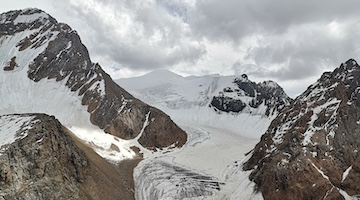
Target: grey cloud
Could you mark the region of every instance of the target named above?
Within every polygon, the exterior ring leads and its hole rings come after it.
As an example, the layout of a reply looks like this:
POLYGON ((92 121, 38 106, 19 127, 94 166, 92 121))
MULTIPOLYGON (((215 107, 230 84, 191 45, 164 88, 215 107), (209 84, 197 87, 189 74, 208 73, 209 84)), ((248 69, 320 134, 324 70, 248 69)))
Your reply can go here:
MULTIPOLYGON (((271 79, 285 83, 296 79, 301 85, 306 80, 318 77, 326 70, 331 70, 343 62, 352 57, 356 59, 360 54, 360 32, 360 16, 358 12, 360 1, 354 0, 300 1, 278 0, 267 1, 259 0, 195 0, 193 5, 188 4, 189 0, 160 0, 140 1, 126 0, 122 1, 110 0, 103 1, 93 0, 83 0, 73 1, 67 0, 58 4, 66 7, 61 11, 69 13, 69 19, 64 22, 74 23, 74 27, 83 27, 79 32, 84 42, 92 54, 107 60, 107 65, 139 71, 178 66, 183 66, 188 73, 215 71, 213 62, 226 56, 212 57, 211 53, 207 54, 206 45, 218 43, 222 46, 230 46, 238 53, 238 61, 233 64, 232 69, 236 75, 245 73, 257 80, 271 79), (329 34, 330 30, 328 26, 332 22, 339 23, 339 35, 329 34), (95 9, 101 7, 104 13, 96 13, 95 9), (256 42, 248 41, 256 37, 256 42), (156 35, 162 38, 156 41, 156 35), (88 2, 93 2, 87 7, 88 2)), ((220 68, 227 69, 236 57, 229 56, 220 68)), ((298 94, 300 86, 293 86, 292 94, 298 94)), ((228 50, 216 49, 222 53, 228 50)))
POLYGON ((179 2, 172 0, 156 0, 157 3, 164 8, 171 14, 174 16, 179 17, 184 21, 182 22, 187 22, 188 20, 188 12, 189 6, 185 3, 179 2))
POLYGON ((180 63, 186 63, 194 65, 198 60, 202 58, 206 51, 201 42, 193 39, 190 32, 180 17, 181 8, 174 4, 169 4, 162 0, 163 7, 159 6, 156 2, 120 1, 109 0, 111 1, 96 1, 97 5, 84 6, 87 1, 80 1, 80 4, 72 4, 68 1, 71 6, 66 8, 67 11, 77 18, 77 22, 76 27, 84 27, 78 33, 87 32, 81 35, 91 54, 94 54, 99 57, 107 58, 107 63, 117 63, 112 66, 126 67, 136 70, 146 69, 148 70, 176 65, 180 63), (104 13, 96 13, 95 6, 100 7, 104 13), (108 15, 108 18, 103 17, 108 15))
MULTIPOLYGON (((336 19, 341 22, 353 17, 359 18, 357 14, 357 9, 360 2, 355 0, 347 0, 343 1, 331 0, 327 1, 325 6, 323 2, 277 0, 273 1, 247 0, 226 0, 222 1, 210 0, 197 0, 194 7, 178 0, 158 0, 143 2, 127 0, 123 1, 108 0, 104 1, 88 1, 98 3, 85 6, 87 1, 78 1, 83 3, 78 4, 68 1, 65 11, 76 17, 79 24, 75 26, 84 28, 78 32, 87 32, 81 36, 88 47, 90 52, 104 58, 120 67, 126 67, 139 70, 161 68, 186 63, 193 66, 207 53, 203 42, 204 38, 213 42, 232 44, 234 48, 241 47, 247 37, 256 34, 260 35, 271 42, 250 47, 247 53, 239 56, 246 60, 252 60, 256 66, 261 66, 261 72, 252 72, 258 76, 265 77, 270 75, 280 79, 294 78, 299 79, 305 77, 322 68, 317 68, 313 70, 301 70, 312 64, 321 63, 334 64, 342 61, 356 49, 351 43, 353 38, 347 36, 342 40, 333 40, 333 38, 322 37, 323 32, 319 31, 315 33, 306 35, 299 40, 290 40, 286 34, 292 29, 309 24, 326 24, 336 19), (149 40, 158 34, 162 39, 153 43, 149 40), (97 6, 103 8, 103 13, 96 13, 92 10, 97 6), (281 70, 266 69, 271 65, 280 65, 281 70), (111 13, 110 18, 104 18, 107 12, 111 13), (125 34, 120 32, 125 29, 131 29, 125 34), (124 15, 131 20, 126 22, 124 15), (341 53, 338 49, 343 49, 341 53)), ((293 34, 304 34, 299 31, 293 34)), ((239 65, 233 69, 239 69, 239 65)))
MULTIPOLYGON (((338 66, 349 58, 359 56, 359 45, 360 16, 358 12, 360 1, 356 0, 299 1, 277 0, 270 1, 252 0, 196 0, 195 4, 191 6, 183 0, 122 1, 110 0, 104 1, 88 0, 68 1, 58 3, 69 16, 67 22, 77 27, 82 27, 79 33, 92 54, 107 60, 108 65, 135 70, 148 70, 159 68, 173 67, 177 65, 186 66, 189 73, 208 70, 212 60, 206 53, 206 43, 218 43, 232 46, 234 50, 239 52, 239 60, 231 67, 236 74, 244 73, 264 79, 272 79, 280 81, 293 80, 300 80, 319 75, 324 71, 338 66), (341 34, 338 38, 331 35, 327 26, 331 22, 339 22, 341 34), (259 36, 259 40, 249 45, 248 38, 254 36, 259 36), (94 9, 101 7, 103 13, 96 13, 94 9), (157 35, 161 36, 160 40, 150 41, 157 35), (202 61, 201 66, 197 65, 198 60, 202 61), (246 48, 246 51, 237 51, 246 48)), ((224 65, 232 64, 225 61, 224 65)), ((227 68, 222 65, 218 68, 227 68)))
MULTIPOLYGON (((339 66, 341 62, 345 62, 349 58, 358 56, 357 53, 359 49, 356 42, 360 39, 360 36, 356 30, 359 26, 358 21, 343 23, 349 23, 342 26, 342 34, 338 37, 328 34, 326 29, 321 28, 308 30, 300 30, 296 32, 297 39, 291 39, 292 35, 280 34, 280 35, 265 37, 269 42, 263 46, 257 46, 249 48, 246 55, 244 56, 245 60, 236 62, 233 66, 233 70, 238 73, 242 72, 246 72, 258 77, 270 77, 280 81, 289 80, 299 80, 316 75, 320 74, 326 70, 332 69, 339 66), (247 69, 250 65, 246 64, 246 60, 252 61, 251 70, 247 69), (276 66, 273 68, 270 66, 276 66)), ((321 26, 321 24, 315 24, 321 26)))
POLYGON ((178 62, 185 62, 195 64, 199 58, 201 58, 204 53, 204 48, 200 47, 194 47, 190 46, 175 50, 175 51, 168 55, 160 49, 155 49, 151 47, 147 46, 134 48, 129 48, 128 46, 119 44, 115 45, 111 48, 111 52, 105 52, 113 58, 115 62, 122 63, 126 67, 137 69, 151 69, 160 68, 164 66, 172 66, 178 64, 178 62))
POLYGON ((217 41, 226 40, 237 44, 244 37, 249 34, 258 33, 264 34, 268 33, 273 34, 278 34, 287 31, 289 27, 316 21, 325 21, 330 22, 335 19, 344 19, 353 16, 358 16, 358 9, 360 6, 360 1, 354 0, 348 0, 340 1, 336 0, 320 1, 299 1, 277 0, 270 1, 254 0, 225 0, 221 1, 211 0, 198 0, 195 8, 192 10, 190 24, 199 37, 206 37, 212 40, 217 41))
POLYGON ((257 71, 261 70, 261 67, 258 66, 254 64, 242 63, 241 61, 237 60, 232 66, 232 70, 234 71, 235 75, 247 74, 248 75, 256 74, 257 71))

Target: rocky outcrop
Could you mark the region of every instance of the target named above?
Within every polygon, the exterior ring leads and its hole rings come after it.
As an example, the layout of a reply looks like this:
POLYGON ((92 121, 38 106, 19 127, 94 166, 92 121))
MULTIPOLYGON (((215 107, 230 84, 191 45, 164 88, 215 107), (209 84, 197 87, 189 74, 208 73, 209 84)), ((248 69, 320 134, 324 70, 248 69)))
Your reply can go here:
POLYGON ((239 99, 235 99, 230 97, 222 96, 214 96, 210 104, 212 106, 218 109, 219 110, 226 112, 233 112, 237 113, 242 111, 246 106, 246 104, 239 99))
MULTIPOLYGON (((23 124, 18 124, 19 128, 17 131, 14 126, 8 132, 15 131, 17 136, 21 135, 24 137, 18 138, 12 142, 1 147, 0 164, 0 199, 27 199, 25 200, 39 199, 133 199, 133 191, 130 184, 124 186, 125 176, 119 173, 128 173, 132 174, 131 171, 120 171, 117 166, 109 164, 76 138, 53 117, 42 114, 25 114, 21 115, 14 115, 0 116, 1 124, 3 125, 15 121, 18 123, 25 118, 30 120, 23 124), (4 121, 5 116, 8 122, 4 121)), ((5 126, 0 126, 1 130, 5 126)), ((126 165, 125 162, 120 165, 126 165)), ((4 135, 0 136, 4 139, 4 135)))
MULTIPOLYGON (((28 55, 24 59, 33 56, 34 58, 28 62, 27 66, 19 66, 28 68, 27 73, 28 78, 36 82, 48 79, 52 79, 59 82, 64 81, 66 86, 76 95, 80 96, 82 105, 87 106, 87 110, 90 114, 90 121, 95 125, 102 129, 106 132, 124 139, 133 139, 141 133, 140 142, 145 147, 150 149, 167 147, 172 145, 179 147, 186 143, 187 137, 186 133, 173 123, 169 117, 160 111, 136 99, 115 83, 108 74, 101 69, 100 65, 92 63, 89 57, 89 54, 76 32, 67 25, 62 23, 58 23, 55 19, 42 11, 37 9, 25 9, 27 10, 11 11, 0 15, 0 40, 6 38, 17 36, 13 40, 19 39, 16 45, 17 51, 9 51, 11 58, 20 53, 28 55), (142 129, 147 117, 152 119, 143 131, 142 129), (35 54, 34 51, 39 51, 39 54, 35 54)), ((14 65, 10 65, 6 70, 14 69, 14 65)))
POLYGON ((13 69, 17 66, 16 61, 16 56, 14 56, 10 61, 8 64, 9 65, 6 65, 3 69, 4 71, 8 71, 15 70, 13 69))
POLYGON ((360 179, 360 159, 359 155, 360 141, 360 105, 359 101, 360 75, 360 67, 355 60, 351 59, 332 72, 325 72, 318 81, 312 85, 291 104, 284 109, 273 121, 269 128, 251 153, 251 158, 242 166, 246 170, 252 170, 250 179, 256 183, 257 190, 261 191, 265 199, 282 199, 286 196, 295 199, 341 199, 354 197, 360 194, 360 188, 357 183, 360 179))
POLYGON ((264 115, 268 117, 271 116, 276 116, 283 108, 291 103, 292 99, 288 97, 282 88, 276 83, 272 81, 265 81, 261 83, 256 83, 249 80, 247 75, 243 74, 241 77, 235 78, 233 82, 234 86, 224 88, 222 92, 217 96, 213 96, 211 101, 210 106, 215 108, 220 111, 229 112, 233 112, 237 113, 241 112, 246 108, 250 113, 254 110, 258 109, 261 105, 265 107, 265 111, 264 115))
MULTIPOLYGON (((48 199, 56 197, 72 198, 71 197, 79 198, 79 184, 84 181, 85 176, 84 171, 88 164, 88 160, 85 156, 84 152, 80 151, 71 141, 70 137, 66 135, 60 124, 53 118, 42 115, 36 115, 33 119, 29 128, 21 131, 26 131, 28 136, 22 139, 20 139, 9 145, 0 157, 0 167, 1 171, 0 175, 1 195, 3 199, 14 199, 21 196, 21 199, 35 199, 40 196, 43 199, 48 199)), ((25 116, 15 115, 12 120, 25 116)), ((16 133, 21 135, 21 132, 16 133)))

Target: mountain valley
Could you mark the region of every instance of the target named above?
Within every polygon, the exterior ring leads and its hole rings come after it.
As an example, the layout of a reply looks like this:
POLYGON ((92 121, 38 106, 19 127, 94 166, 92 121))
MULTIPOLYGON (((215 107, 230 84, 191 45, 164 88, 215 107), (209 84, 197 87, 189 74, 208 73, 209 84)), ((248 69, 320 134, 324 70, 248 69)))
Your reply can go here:
POLYGON ((360 127, 360 67, 354 59, 350 59, 331 72, 325 72, 320 78, 298 97, 291 99, 277 83, 269 80, 258 83, 251 81, 251 77, 245 74, 235 76, 208 75, 184 77, 167 70, 157 70, 142 76, 113 80, 98 64, 91 61, 89 54, 76 31, 66 24, 60 23, 42 10, 29 8, 0 14, 0 199, 134 199, 141 200, 178 199, 196 200, 201 199, 217 200, 295 199, 359 199, 360 188, 357 184, 360 179, 359 141, 360 127))

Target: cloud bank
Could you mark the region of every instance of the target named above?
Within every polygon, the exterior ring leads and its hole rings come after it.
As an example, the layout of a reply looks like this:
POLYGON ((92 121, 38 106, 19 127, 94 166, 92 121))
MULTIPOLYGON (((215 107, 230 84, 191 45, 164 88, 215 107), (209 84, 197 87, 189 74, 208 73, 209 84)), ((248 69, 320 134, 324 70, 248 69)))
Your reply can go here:
MULTIPOLYGON (((359 59, 360 19, 358 12, 360 1, 355 0, 299 1, 275 0, 271 1, 249 0, 145 0, 141 1, 125 0, 121 1, 111 0, 75 0, 53 1, 35 0, 30 3, 48 12, 59 20, 67 23, 77 30, 85 44, 89 49, 93 61, 98 62, 115 78, 130 76, 148 72, 155 69, 166 68, 185 75, 202 75, 212 73, 219 73, 225 75, 247 73, 251 79, 258 80, 274 79, 282 84, 290 95, 295 95, 314 81, 326 70, 332 70, 343 62, 350 58, 359 59), (303 87, 297 86, 294 82, 303 83, 303 87)), ((29 2, 24 0, 12 2, 2 0, 3 9, 24 6, 29 7, 29 2)))

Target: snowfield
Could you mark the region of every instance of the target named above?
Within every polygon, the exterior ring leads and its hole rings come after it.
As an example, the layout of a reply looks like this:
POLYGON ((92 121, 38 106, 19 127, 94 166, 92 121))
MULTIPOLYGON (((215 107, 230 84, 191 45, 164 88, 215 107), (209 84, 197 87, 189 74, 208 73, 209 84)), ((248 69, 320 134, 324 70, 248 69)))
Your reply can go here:
POLYGON ((147 199, 151 200, 164 199, 185 199, 189 200, 208 199, 214 200, 221 199, 231 199, 235 200, 242 199, 263 199, 260 193, 254 194, 254 184, 248 178, 249 172, 242 171, 242 163, 248 158, 244 155, 252 150, 270 124, 272 119, 264 116, 266 106, 260 106, 255 110, 238 113, 232 113, 218 112, 208 106, 212 98, 226 87, 233 85, 234 76, 226 77, 215 75, 200 77, 182 77, 166 70, 158 70, 142 77, 117 80, 117 83, 136 97, 149 104, 160 109, 170 116, 180 127, 188 133, 188 140, 182 149, 161 153, 156 153, 146 157, 135 169, 134 173, 135 187, 135 196, 137 200, 147 199))
POLYGON ((134 175, 136 199, 194 199, 262 199, 261 194, 254 194, 253 189, 254 183, 250 182, 248 178, 249 172, 242 171, 242 163, 246 160, 245 153, 249 152, 255 145, 259 139, 247 138, 227 130, 221 130, 210 127, 203 127, 193 124, 179 124, 189 135, 189 140, 185 146, 180 150, 162 154, 158 154, 152 158, 148 158, 141 162, 135 169, 134 175))

